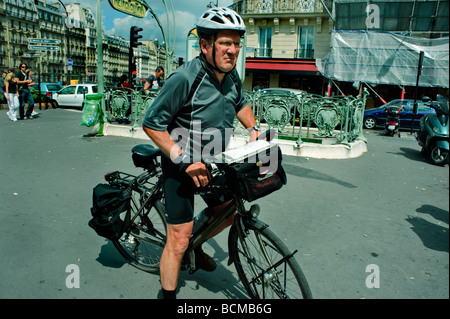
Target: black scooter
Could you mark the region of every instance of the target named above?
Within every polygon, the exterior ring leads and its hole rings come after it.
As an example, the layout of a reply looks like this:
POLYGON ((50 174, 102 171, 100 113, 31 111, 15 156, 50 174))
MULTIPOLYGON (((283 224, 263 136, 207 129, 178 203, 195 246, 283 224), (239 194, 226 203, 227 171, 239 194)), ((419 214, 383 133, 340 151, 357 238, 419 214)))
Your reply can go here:
POLYGON ((448 100, 441 95, 437 94, 437 101, 430 102, 431 98, 425 97, 422 100, 437 112, 435 113, 437 114, 431 113, 426 114, 421 118, 419 131, 414 134, 420 146, 422 146, 422 152, 429 157, 433 164, 440 165, 444 165, 449 162, 449 109, 448 100))
POLYGON ((397 134, 399 138, 401 135, 399 131, 400 120, 399 119, 400 115, 400 111, 404 110, 403 109, 402 107, 395 106, 391 106, 386 109, 386 114, 385 131, 386 135, 395 136, 393 135, 397 134))

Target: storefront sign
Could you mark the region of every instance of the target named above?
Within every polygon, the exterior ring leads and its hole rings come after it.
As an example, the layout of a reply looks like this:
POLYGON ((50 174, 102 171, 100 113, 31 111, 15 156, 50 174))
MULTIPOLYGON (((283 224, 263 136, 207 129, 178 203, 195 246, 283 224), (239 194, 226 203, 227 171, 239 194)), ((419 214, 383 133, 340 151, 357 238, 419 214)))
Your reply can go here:
POLYGON ((149 10, 149 6, 146 4, 145 0, 109 0, 110 5, 115 9, 126 14, 128 14, 139 18, 143 18, 147 15, 149 10))

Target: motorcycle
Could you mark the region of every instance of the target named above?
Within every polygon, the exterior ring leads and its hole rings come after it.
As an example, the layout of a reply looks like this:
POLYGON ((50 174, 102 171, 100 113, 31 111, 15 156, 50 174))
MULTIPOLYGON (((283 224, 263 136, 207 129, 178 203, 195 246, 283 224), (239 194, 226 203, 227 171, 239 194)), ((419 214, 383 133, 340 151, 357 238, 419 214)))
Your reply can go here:
POLYGON ((386 135, 394 136, 396 133, 400 138, 401 136, 399 130, 400 120, 399 122, 400 111, 404 109, 403 108, 396 106, 391 106, 386 109, 386 114, 385 131, 386 135))
POLYGON ((426 154, 435 165, 444 165, 449 162, 449 108, 448 101, 444 96, 437 94, 437 101, 430 102, 431 98, 425 97, 422 99, 425 103, 436 111, 436 114, 432 113, 425 114, 421 119, 419 131, 415 133, 415 137, 422 149, 422 153, 426 154))

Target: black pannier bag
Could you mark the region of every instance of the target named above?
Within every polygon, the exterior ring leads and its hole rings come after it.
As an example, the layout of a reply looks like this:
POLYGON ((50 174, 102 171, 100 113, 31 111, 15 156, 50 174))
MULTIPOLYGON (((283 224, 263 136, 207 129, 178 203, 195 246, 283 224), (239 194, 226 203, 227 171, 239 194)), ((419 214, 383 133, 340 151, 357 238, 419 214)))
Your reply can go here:
POLYGON ((250 202, 266 196, 275 191, 278 190, 287 183, 287 176, 281 164, 282 162, 282 154, 280 149, 276 144, 264 152, 250 158, 243 163, 238 163, 230 165, 230 186, 238 192, 242 198, 250 202))
POLYGON ((107 184, 98 184, 93 190, 93 206, 91 209, 91 213, 93 217, 89 222, 88 225, 95 230, 98 235, 107 238, 111 240, 115 240, 119 239, 130 224, 130 201, 131 195, 130 191, 111 186, 107 184), (125 216, 120 217, 120 215, 125 211, 125 216))

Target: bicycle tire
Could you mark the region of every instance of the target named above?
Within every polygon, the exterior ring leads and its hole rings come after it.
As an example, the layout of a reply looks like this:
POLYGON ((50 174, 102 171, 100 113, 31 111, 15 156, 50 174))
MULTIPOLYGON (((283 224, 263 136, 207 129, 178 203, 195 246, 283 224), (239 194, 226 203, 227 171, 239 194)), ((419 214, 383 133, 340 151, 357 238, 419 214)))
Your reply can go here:
POLYGON ((230 230, 229 239, 229 246, 230 258, 234 262, 238 275, 251 299, 311 299, 312 295, 305 276, 294 256, 282 241, 265 225, 261 223, 253 223, 249 228, 246 224, 242 240, 239 235, 238 227, 234 224, 230 230), (274 264, 281 262, 281 264, 273 268, 274 264))
MULTIPOLYGON (((152 273, 159 271, 159 264, 162 252, 164 248, 166 240, 166 223, 164 211, 164 206, 159 199, 153 204, 147 204, 137 218, 131 222, 129 229, 123 234, 121 238, 113 242, 116 248, 123 257, 133 266, 141 270, 152 273)), ((146 201, 145 194, 140 195, 137 191, 132 191, 131 212, 131 218, 142 208, 142 204, 146 201)))

